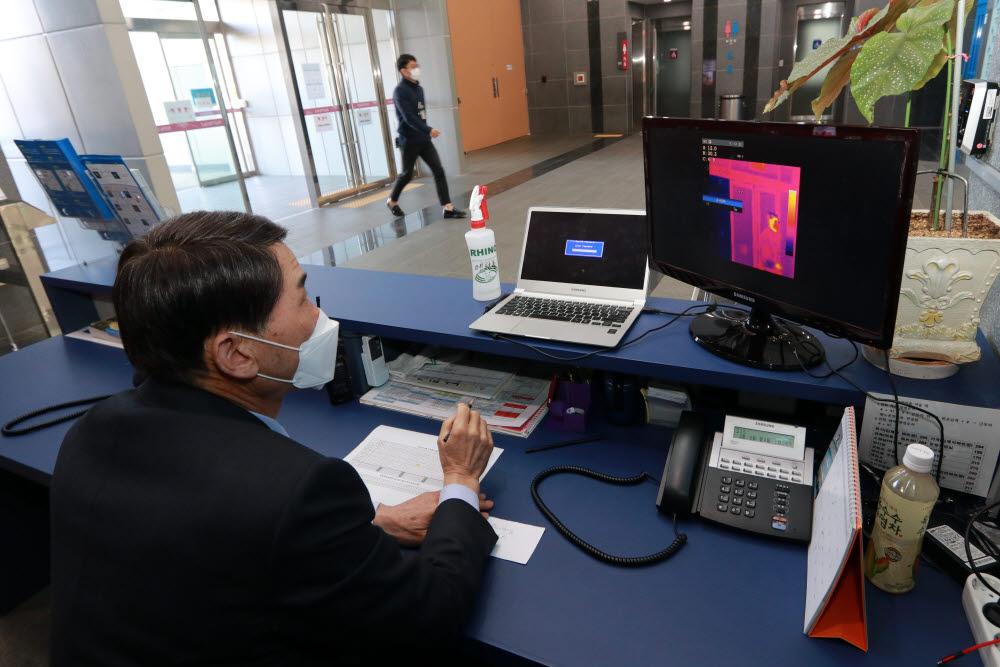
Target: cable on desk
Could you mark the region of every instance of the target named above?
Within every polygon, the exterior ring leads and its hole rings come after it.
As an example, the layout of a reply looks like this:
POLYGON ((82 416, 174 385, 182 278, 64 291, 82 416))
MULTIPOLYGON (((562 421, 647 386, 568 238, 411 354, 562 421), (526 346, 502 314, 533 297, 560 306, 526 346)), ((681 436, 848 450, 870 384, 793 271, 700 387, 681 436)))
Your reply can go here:
POLYGON ((68 421, 81 416, 87 412, 88 408, 74 412, 43 422, 19 429, 13 428, 19 424, 44 414, 78 406, 93 404, 110 397, 110 395, 102 395, 48 406, 19 416, 3 425, 0 432, 4 436, 10 437, 23 435, 68 421))
MULTIPOLYGON (((622 349, 638 342, 651 333, 658 331, 672 324, 682 317, 690 317, 713 312, 718 308, 718 304, 696 304, 679 313, 672 313, 655 309, 643 309, 642 313, 673 315, 672 319, 665 323, 644 332, 636 338, 610 349, 615 350, 622 349), (706 308, 705 310, 695 313, 688 313, 695 308, 706 308)), ((490 336, 495 340, 500 339, 526 347, 543 356, 559 361, 577 361, 608 350, 603 347, 577 356, 565 357, 551 354, 535 346, 502 334, 492 333, 490 336)))
POLYGON ((642 567, 662 562, 678 552, 687 540, 687 536, 677 532, 677 516, 674 514, 674 524, 675 540, 666 549, 654 554, 638 557, 624 557, 608 554, 587 543, 569 530, 545 505, 538 492, 538 486, 545 479, 553 475, 562 473, 577 474, 600 481, 622 486, 632 486, 640 484, 648 478, 655 483, 655 479, 645 472, 632 477, 615 477, 576 466, 557 466, 543 471, 534 478, 531 484, 531 493, 536 505, 557 530, 572 543, 589 555, 601 561, 620 567, 642 567))
MULTIPOLYGON (((977 519, 984 514, 1000 505, 1000 500, 984 507, 975 513, 970 519, 966 527, 964 534, 964 543, 968 564, 973 573, 985 587, 1000 597, 1000 591, 989 584, 980 572, 980 569, 972 555, 970 543, 970 535, 972 534, 974 525, 977 519)), ((992 549, 982 549, 988 554, 997 552, 994 544, 992 549)), ((980 533, 980 541, 989 539, 980 533)))
MULTIPOLYGON (((834 368, 824 356, 824 362, 831 371, 823 375, 812 374, 803 363, 798 353, 798 346, 818 348, 811 341, 799 339, 795 332, 781 324, 779 319, 774 320, 779 323, 785 334, 792 342, 793 355, 805 374, 817 379, 825 379, 831 376, 835 375, 855 388, 868 398, 877 402, 895 404, 898 418, 898 406, 904 406, 933 418, 937 424, 939 432, 938 467, 936 474, 936 480, 940 488, 940 479, 943 462, 944 445, 945 441, 943 424, 940 418, 932 412, 912 404, 899 401, 896 391, 894 379, 887 365, 886 369, 895 398, 889 399, 876 397, 839 372, 846 366, 834 368)), ((855 349, 855 360, 857 357, 857 344, 853 341, 849 341, 855 349)), ((894 443, 894 447, 898 450, 898 443, 894 443)), ((897 427, 896 439, 898 440, 898 425, 897 427)), ((898 464, 898 451, 896 460, 898 464)))

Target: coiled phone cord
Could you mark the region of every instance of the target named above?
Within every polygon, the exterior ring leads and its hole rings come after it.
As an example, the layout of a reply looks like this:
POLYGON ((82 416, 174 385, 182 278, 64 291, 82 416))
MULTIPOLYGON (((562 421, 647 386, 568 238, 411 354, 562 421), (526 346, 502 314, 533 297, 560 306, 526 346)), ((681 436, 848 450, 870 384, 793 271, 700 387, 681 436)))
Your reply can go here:
POLYGON ((41 415, 59 410, 96 403, 109 397, 111 395, 102 395, 48 406, 19 416, 3 425, 0 431, 3 436, 12 437, 26 434, 74 419, 86 413, 89 408, 60 416, 50 420, 19 429, 14 429, 17 425, 41 415))
POLYGON ((550 468, 539 473, 531 482, 531 493, 534 501, 540 510, 559 532, 579 548, 596 559, 619 567, 642 567, 662 562, 677 553, 687 540, 687 536, 677 532, 676 515, 674 517, 674 530, 676 537, 672 544, 658 553, 637 557, 623 557, 605 553, 580 538, 569 530, 545 505, 538 492, 538 486, 545 479, 556 474, 566 473, 580 475, 604 482, 622 486, 634 486, 648 479, 656 481, 652 476, 645 472, 632 477, 615 477, 580 467, 564 465, 550 468))

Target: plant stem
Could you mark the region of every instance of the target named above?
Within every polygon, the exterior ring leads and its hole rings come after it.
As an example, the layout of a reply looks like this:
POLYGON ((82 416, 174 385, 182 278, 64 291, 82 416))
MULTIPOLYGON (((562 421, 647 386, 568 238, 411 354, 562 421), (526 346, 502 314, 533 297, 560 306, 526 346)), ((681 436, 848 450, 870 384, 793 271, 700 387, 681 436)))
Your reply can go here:
POLYGON ((910 117, 912 101, 912 91, 909 91, 907 95, 907 101, 905 114, 904 127, 910 127, 910 117))
MULTIPOLYGON (((944 67, 947 71, 947 80, 945 92, 944 111, 941 129, 942 135, 939 162, 939 169, 946 169, 950 144, 948 137, 950 130, 950 117, 952 85, 952 67, 944 67)), ((934 191, 932 197, 930 215, 931 229, 937 232, 940 213, 942 188, 946 179, 935 175, 934 182, 934 191)), ((952 49, 950 33, 945 31, 945 48, 950 53, 952 49)))

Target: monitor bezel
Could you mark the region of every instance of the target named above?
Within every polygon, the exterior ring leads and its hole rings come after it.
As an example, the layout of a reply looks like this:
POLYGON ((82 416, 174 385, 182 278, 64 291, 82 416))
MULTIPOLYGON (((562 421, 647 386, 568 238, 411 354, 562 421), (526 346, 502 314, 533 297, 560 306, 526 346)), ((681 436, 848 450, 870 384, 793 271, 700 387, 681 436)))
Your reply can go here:
POLYGON ((792 123, 672 118, 647 116, 642 119, 645 190, 650 259, 659 270, 665 274, 713 294, 834 335, 849 338, 882 350, 892 346, 914 191, 914 184, 918 167, 920 131, 913 128, 873 127, 792 123), (656 256, 656 235, 651 204, 650 161, 650 130, 658 128, 808 137, 819 141, 825 139, 850 139, 901 142, 904 146, 900 185, 892 231, 895 241, 887 257, 884 278, 888 287, 882 301, 883 318, 879 330, 871 330, 854 323, 841 321, 802 306, 794 304, 684 268, 661 261, 656 256))

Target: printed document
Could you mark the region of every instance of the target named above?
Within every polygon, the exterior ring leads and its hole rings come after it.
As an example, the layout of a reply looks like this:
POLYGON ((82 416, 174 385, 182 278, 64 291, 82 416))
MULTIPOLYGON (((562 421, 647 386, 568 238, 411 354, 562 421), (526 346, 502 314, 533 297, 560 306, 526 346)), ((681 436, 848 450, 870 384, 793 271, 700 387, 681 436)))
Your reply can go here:
MULTIPOLYGON (((899 400, 929 411, 942 420, 945 436, 943 462, 940 478, 940 486, 984 497, 987 495, 1000 452, 1000 440, 995 436, 1000 425, 1000 410, 959 405, 900 396, 899 400)), ((896 465, 896 458, 892 440, 895 420, 895 406, 890 395, 874 395, 889 402, 867 400, 861 432, 861 460, 878 468, 887 469, 896 465)), ((932 474, 936 474, 940 458, 940 431, 936 421, 929 416, 901 405, 899 413, 898 455, 901 463, 907 444, 922 443, 931 448, 936 454, 932 474)))
MULTIPOLYGON (((439 491, 444 485, 437 444, 437 436, 382 425, 376 428, 344 459, 356 469, 369 491, 373 502, 395 505, 427 492, 439 491)), ((502 453, 502 449, 494 447, 485 471, 480 479, 485 476, 502 453)))
MULTIPOLYGON (((382 425, 376 428, 344 459, 356 469, 364 482, 374 503, 399 504, 426 492, 439 491, 443 486, 443 475, 438 454, 436 436, 382 425)), ((499 539, 490 555, 526 565, 545 529, 543 528, 492 517, 488 519, 499 539)), ((502 453, 502 449, 495 447, 480 481, 484 478, 502 453)))

